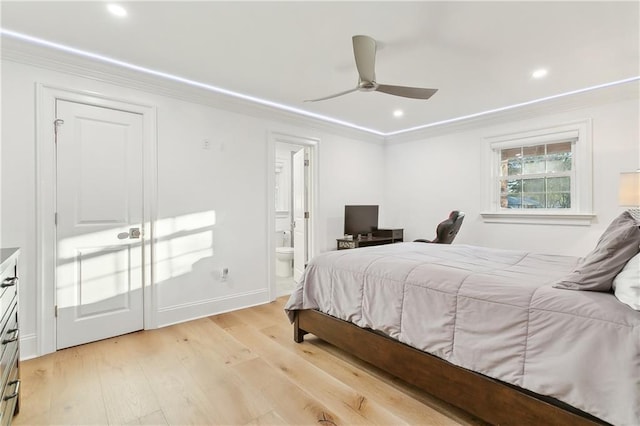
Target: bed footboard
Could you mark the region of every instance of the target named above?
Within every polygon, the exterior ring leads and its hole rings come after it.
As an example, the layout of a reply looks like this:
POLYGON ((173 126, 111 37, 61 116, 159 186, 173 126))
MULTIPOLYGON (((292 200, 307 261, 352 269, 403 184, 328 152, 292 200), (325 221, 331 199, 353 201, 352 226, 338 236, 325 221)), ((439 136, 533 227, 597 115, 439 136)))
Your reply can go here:
POLYGON ((304 335, 310 333, 335 346, 420 388, 430 394, 493 424, 543 425, 604 425, 608 423, 554 399, 542 396, 454 365, 448 362, 377 333, 356 326, 315 310, 301 310, 296 312, 294 324, 294 340, 299 343, 303 341, 304 335))

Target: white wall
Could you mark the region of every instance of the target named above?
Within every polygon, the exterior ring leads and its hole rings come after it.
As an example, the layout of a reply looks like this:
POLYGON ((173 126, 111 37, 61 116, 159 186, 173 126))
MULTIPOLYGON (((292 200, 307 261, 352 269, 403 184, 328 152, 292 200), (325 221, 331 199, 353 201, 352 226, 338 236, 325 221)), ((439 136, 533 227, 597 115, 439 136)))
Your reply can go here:
POLYGON ((337 136, 333 143, 324 147, 321 152, 321 164, 320 168, 321 180, 321 195, 326 201, 319 206, 319 212, 321 219, 321 229, 326 229, 324 240, 320 242, 320 251, 336 250, 336 238, 341 238, 344 234, 344 206, 348 204, 375 204, 380 205, 380 215, 382 224, 385 212, 383 204, 384 174, 384 151, 382 147, 363 149, 362 144, 354 140, 337 136))
POLYGON ((342 211, 345 203, 364 202, 381 202, 383 182, 383 153, 381 144, 335 134, 331 131, 235 113, 103 82, 4 60, 2 66, 2 186, 1 190, 2 246, 18 246, 22 248, 22 278, 20 290, 20 316, 23 357, 36 356, 38 289, 36 285, 36 203, 35 86, 36 82, 77 90, 89 91, 116 98, 157 107, 158 185, 158 235, 156 268, 158 297, 157 315, 160 325, 241 307, 249 301, 267 302, 268 234, 273 230, 267 219, 267 176, 269 132, 278 131, 319 140, 319 234, 317 246, 321 251, 335 248, 335 238, 342 235, 342 211), (221 283, 217 278, 221 267, 229 268, 229 280, 221 283), (210 140, 210 150, 202 149, 203 139, 210 140))
POLYGON ((498 125, 479 125, 471 129, 450 132, 407 142, 391 142, 386 147, 385 210, 395 222, 405 228, 405 241, 417 238, 434 238, 436 225, 453 209, 463 210, 467 215, 455 242, 477 245, 581 256, 589 252, 609 222, 625 208, 618 206, 617 196, 619 172, 636 170, 640 165, 640 115, 638 98, 616 101, 607 100, 600 105, 568 110, 547 115, 541 113, 532 118, 498 125), (598 215, 590 226, 533 225, 484 223, 480 215, 482 209, 481 188, 483 183, 482 168, 482 141, 484 137, 551 126, 586 118, 593 118, 593 188, 594 212, 598 215))

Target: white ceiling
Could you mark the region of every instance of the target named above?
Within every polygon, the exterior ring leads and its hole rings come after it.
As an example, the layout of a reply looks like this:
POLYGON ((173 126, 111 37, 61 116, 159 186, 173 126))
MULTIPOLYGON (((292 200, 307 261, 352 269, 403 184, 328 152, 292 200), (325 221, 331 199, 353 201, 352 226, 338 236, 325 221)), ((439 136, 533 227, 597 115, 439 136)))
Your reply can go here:
POLYGON ((633 77, 640 76, 640 10, 638 1, 614 2, 482 2, 301 2, 204 2, 120 2, 128 11, 128 17, 118 19, 107 12, 104 1, 54 2, 1 1, 1 28, 52 41, 149 68, 387 133, 513 105, 633 77), (369 35, 379 42, 375 73, 379 83, 435 88, 440 90, 428 101, 406 99, 385 94, 358 92, 317 103, 302 102, 353 88, 358 83, 350 36, 357 34, 369 35), (545 79, 532 79, 531 72, 543 66, 550 71, 545 79), (395 108, 406 112, 402 118, 393 118, 395 108))

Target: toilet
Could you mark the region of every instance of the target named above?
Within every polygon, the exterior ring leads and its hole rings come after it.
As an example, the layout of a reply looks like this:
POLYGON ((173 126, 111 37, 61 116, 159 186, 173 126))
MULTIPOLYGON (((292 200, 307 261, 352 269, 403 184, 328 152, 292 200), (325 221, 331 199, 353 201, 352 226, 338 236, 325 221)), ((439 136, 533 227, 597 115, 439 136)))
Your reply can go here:
POLYGON ((293 247, 276 247, 276 275, 279 277, 290 277, 292 274, 293 247))
POLYGON ((288 277, 292 276, 293 270, 293 264, 292 266, 294 248, 288 245, 290 232, 286 231, 277 231, 276 263, 276 277, 288 277))

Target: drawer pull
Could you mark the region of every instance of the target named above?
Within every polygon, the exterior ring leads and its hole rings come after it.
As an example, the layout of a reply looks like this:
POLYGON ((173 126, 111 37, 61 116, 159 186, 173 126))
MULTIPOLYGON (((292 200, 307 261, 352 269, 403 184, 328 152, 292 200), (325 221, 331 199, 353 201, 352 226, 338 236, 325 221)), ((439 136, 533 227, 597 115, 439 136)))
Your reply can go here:
POLYGON ((11 338, 6 339, 2 340, 2 344, 4 345, 17 341, 19 338, 19 331, 16 327, 16 329, 11 329, 7 331, 7 334, 15 333, 13 337, 11 338))
POLYGON ((18 277, 16 275, 15 277, 11 277, 5 278, 1 284, 0 283, 0 288, 10 287, 16 285, 18 281, 18 277))
POLYGON ((15 389, 13 394, 5 396, 3 399, 5 400, 3 401, 7 401, 11 399, 15 398, 19 395, 20 381, 21 380, 15 380, 8 383, 7 386, 14 385, 15 383, 15 389))

